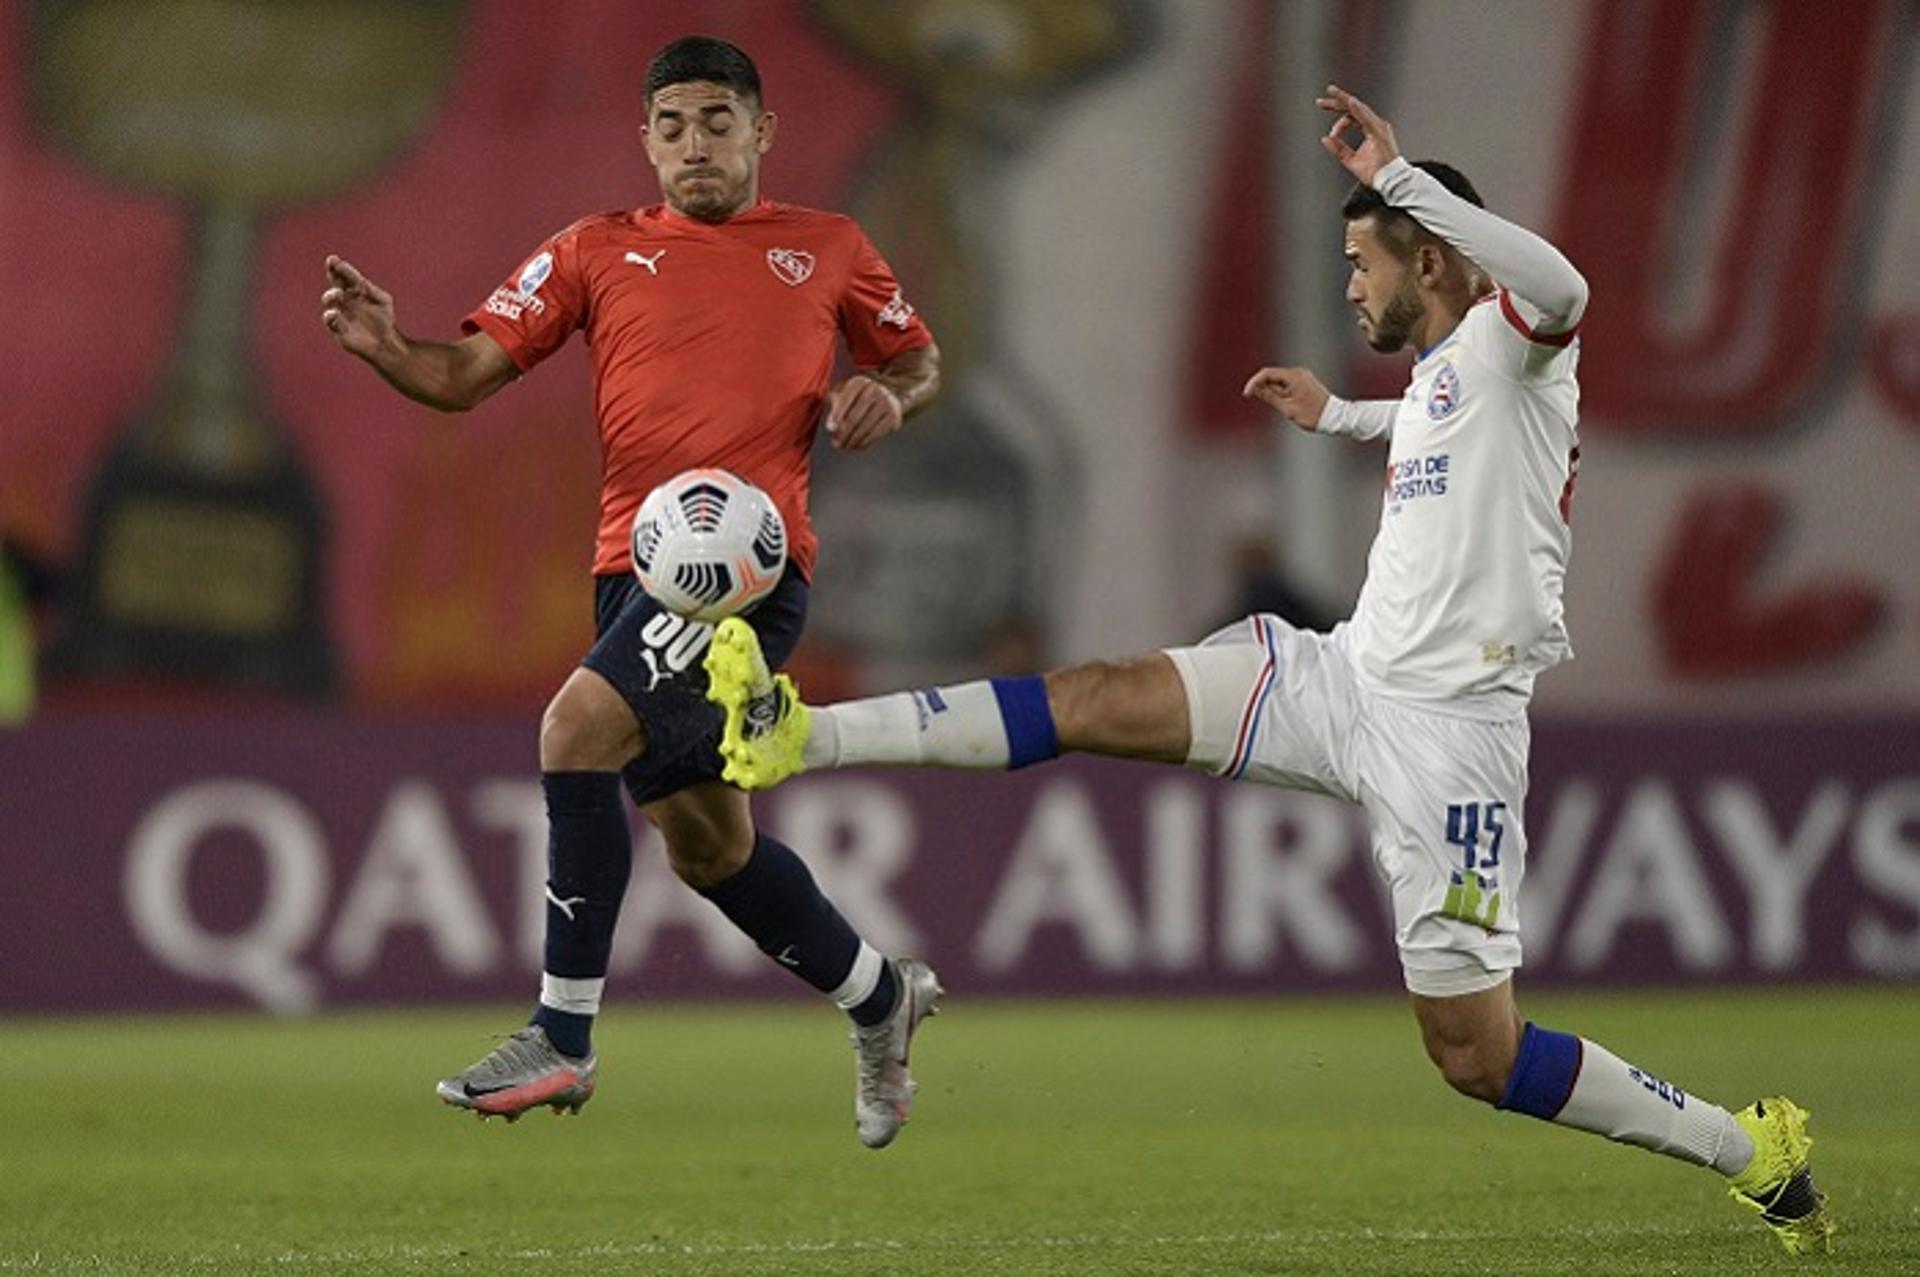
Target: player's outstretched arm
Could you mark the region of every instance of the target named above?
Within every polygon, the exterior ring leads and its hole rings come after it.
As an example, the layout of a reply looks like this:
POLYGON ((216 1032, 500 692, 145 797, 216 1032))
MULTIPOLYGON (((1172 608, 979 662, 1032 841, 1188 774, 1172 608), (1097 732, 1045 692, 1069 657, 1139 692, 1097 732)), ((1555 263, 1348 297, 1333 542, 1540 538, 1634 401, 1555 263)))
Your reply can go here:
POLYGON ((923 409, 937 393, 940 381, 940 351, 935 344, 904 352, 880 367, 858 373, 842 382, 829 395, 826 428, 834 447, 851 451, 863 451, 898 430, 906 418, 923 409))
POLYGON ((1397 401, 1348 401, 1331 394, 1312 372, 1306 368, 1269 367, 1257 371, 1244 386, 1242 394, 1267 404, 1288 421, 1306 431, 1370 441, 1391 436, 1397 401))
POLYGON ((1390 205, 1402 209, 1481 267, 1526 306, 1528 324, 1538 334, 1566 333, 1578 325, 1589 297, 1584 277, 1560 251, 1542 237, 1452 194, 1436 179, 1403 159, 1390 124, 1369 106, 1340 87, 1331 84, 1315 104, 1335 117, 1322 145, 1356 179, 1374 188, 1390 205), (1357 147, 1347 140, 1356 129, 1361 136, 1357 147))
POLYGON ((327 259, 328 286, 322 295, 322 320, 340 348, 367 361, 393 386, 412 399, 443 411, 466 411, 485 399, 518 374, 515 365, 496 340, 480 332, 455 343, 422 342, 408 337, 397 326, 392 295, 369 280, 355 267, 335 255, 327 259))
POLYGON ((1332 395, 1310 369, 1270 366, 1253 373, 1243 388, 1243 396, 1256 399, 1270 407, 1286 420, 1306 431, 1316 431, 1332 395))

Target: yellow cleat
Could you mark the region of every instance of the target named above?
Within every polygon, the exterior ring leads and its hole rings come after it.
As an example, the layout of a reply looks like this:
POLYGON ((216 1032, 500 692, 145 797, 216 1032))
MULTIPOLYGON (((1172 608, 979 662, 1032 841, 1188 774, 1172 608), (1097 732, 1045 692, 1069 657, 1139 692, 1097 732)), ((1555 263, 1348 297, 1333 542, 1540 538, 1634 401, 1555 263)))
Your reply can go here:
POLYGON ((769 671, 756 634, 746 622, 736 617, 719 623, 704 662, 708 680, 707 698, 721 708, 726 716, 719 750, 723 760, 722 779, 744 790, 768 789, 805 770, 804 748, 810 734, 810 710, 800 701, 794 682, 785 674, 773 675, 769 671))
POLYGON ((1834 1227, 1825 1195, 1816 1188, 1809 1169, 1809 1155, 1813 1140, 1804 1132, 1809 1114, 1784 1097, 1767 1097, 1732 1116, 1754 1141, 1755 1153, 1749 1167, 1731 1180, 1730 1193, 1735 1200, 1757 1211, 1788 1252, 1797 1255, 1827 1250, 1834 1227))

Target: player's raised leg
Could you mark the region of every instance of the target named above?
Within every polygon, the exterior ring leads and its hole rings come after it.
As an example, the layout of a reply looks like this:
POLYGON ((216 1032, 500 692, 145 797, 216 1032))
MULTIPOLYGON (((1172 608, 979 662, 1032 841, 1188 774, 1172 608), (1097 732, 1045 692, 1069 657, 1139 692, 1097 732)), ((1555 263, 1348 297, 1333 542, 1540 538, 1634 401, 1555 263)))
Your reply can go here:
POLYGON ((786 845, 754 828, 746 794, 726 784, 709 783, 687 788, 645 808, 666 837, 669 858, 677 874, 717 907, 770 957, 823 994, 852 1018, 856 1061, 855 1121, 862 1143, 877 1149, 891 1143, 908 1117, 915 1089, 908 1065, 910 1043, 921 1021, 936 1012, 942 991, 932 968, 913 958, 887 958, 865 942, 826 897, 799 856, 786 845))
POLYGON ((1414 995, 1414 1008, 1428 1056, 1455 1090, 1506 1111, 1521 1113, 1716 1170, 1727 1178, 1734 1198, 1758 1211, 1789 1253, 1825 1250, 1833 1227, 1824 1196, 1816 1189, 1809 1167, 1810 1138, 1805 1135, 1806 1113, 1784 1097, 1764 1098, 1736 1114, 1625 1061, 1593 1041, 1521 1020, 1509 980, 1492 988, 1451 998, 1414 995))
POLYGON ((770 674, 752 629, 743 622, 727 621, 720 625, 707 659, 710 698, 727 713, 721 747, 727 780, 748 789, 767 788, 803 770, 864 765, 932 766, 990 770, 1017 769, 1073 750, 1172 763, 1187 762, 1190 742, 1187 693, 1173 661, 1164 653, 1151 653, 1121 662, 1093 662, 1042 675, 990 679, 821 706, 804 705, 790 677, 770 674))

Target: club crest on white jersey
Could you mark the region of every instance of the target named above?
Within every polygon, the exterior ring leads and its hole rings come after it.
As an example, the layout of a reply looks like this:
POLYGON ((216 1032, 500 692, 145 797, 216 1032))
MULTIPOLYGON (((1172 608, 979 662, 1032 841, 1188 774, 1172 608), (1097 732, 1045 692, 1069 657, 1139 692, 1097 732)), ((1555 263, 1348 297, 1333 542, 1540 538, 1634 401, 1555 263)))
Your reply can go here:
POLYGON ((1450 417, 1460 403, 1460 382, 1456 368, 1450 361, 1442 365, 1435 375, 1427 399, 1427 415, 1431 420, 1440 421, 1450 417))

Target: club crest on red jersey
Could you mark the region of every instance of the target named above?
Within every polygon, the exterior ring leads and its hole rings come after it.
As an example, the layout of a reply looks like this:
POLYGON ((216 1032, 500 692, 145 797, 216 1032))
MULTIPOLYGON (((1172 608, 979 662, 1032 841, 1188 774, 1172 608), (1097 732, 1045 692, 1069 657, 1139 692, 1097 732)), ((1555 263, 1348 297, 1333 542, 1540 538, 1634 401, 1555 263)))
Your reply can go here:
POLYGON ((815 268, 815 258, 811 253, 784 248, 772 248, 767 251, 767 261, 774 274, 789 286, 797 286, 809 279, 815 268))

